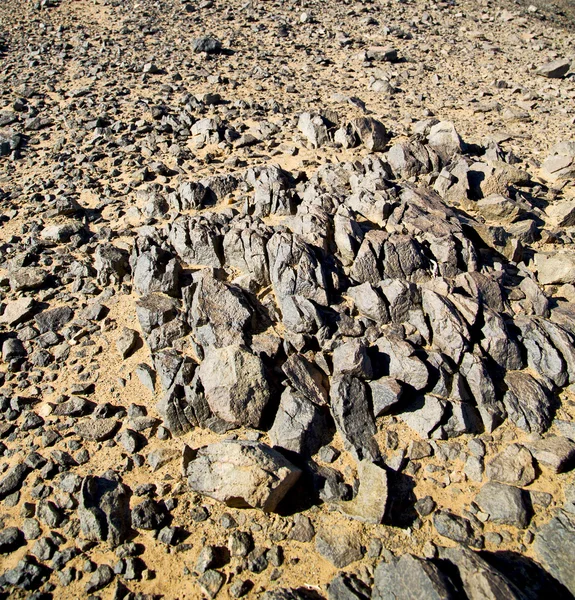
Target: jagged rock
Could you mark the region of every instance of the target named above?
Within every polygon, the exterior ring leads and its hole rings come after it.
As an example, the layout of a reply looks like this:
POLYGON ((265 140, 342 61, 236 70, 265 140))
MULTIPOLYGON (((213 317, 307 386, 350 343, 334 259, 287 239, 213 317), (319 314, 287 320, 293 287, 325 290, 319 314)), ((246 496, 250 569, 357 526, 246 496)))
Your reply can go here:
POLYGON ((563 78, 569 71, 571 64, 569 60, 565 59, 557 59, 541 66, 536 70, 536 74, 547 78, 558 79, 563 78))
POLYGON ((373 416, 369 405, 366 386, 361 380, 349 375, 345 375, 332 379, 330 393, 332 414, 338 430, 344 441, 346 448, 360 461, 365 459, 375 461, 379 458, 379 449, 374 438, 376 428, 373 416))
POLYGON ((270 399, 270 391, 265 375, 262 361, 239 345, 233 345, 222 348, 210 348, 198 370, 198 374, 204 388, 206 400, 214 414, 232 425, 241 426, 260 427, 264 411, 270 399))
POLYGON ((133 284, 135 289, 142 297, 155 292, 160 292, 172 296, 178 296, 178 285, 181 268, 177 260, 168 253, 154 246, 150 250, 142 253, 137 257, 133 271, 133 284))
POLYGON ((428 395, 417 397, 404 411, 399 414, 400 419, 423 438, 431 437, 433 433, 439 426, 444 416, 446 409, 446 402, 434 396, 428 395))
POLYGON ((178 301, 162 294, 154 293, 142 297, 136 301, 136 313, 141 327, 145 334, 149 334, 157 327, 164 325, 173 320, 178 314, 179 310, 178 301))
POLYGON ((288 387, 283 392, 273 425, 268 434, 273 446, 287 450, 306 456, 311 456, 322 446, 328 432, 326 419, 322 410, 307 398, 288 387))
POLYGON ((483 485, 480 491, 475 497, 474 502, 479 506, 481 510, 487 514, 490 521, 522 528, 526 527, 528 523, 528 514, 524 498, 524 494, 522 490, 516 487, 494 482, 490 482, 483 485))
POLYGON ((439 155, 445 164, 455 155, 461 153, 463 149, 463 143, 453 124, 448 121, 443 121, 431 127, 428 138, 428 143, 439 155))
POLYGON ((535 480, 536 474, 531 453, 523 446, 516 444, 510 444, 501 452, 496 455, 492 460, 487 463, 485 471, 486 475, 490 480, 522 486, 528 485, 535 480))
POLYGON ((197 340, 206 349, 212 346, 219 348, 244 343, 244 333, 247 329, 252 317, 251 311, 240 290, 217 280, 209 270, 202 270, 194 280, 194 287, 193 296, 188 311, 188 321, 197 340))
POLYGON ((552 399, 549 389, 543 384, 524 371, 510 371, 505 376, 504 381, 507 388, 503 401, 509 419, 519 428, 527 432, 544 433, 551 424, 552 416, 552 399))
POLYGON ((215 227, 201 218, 181 216, 175 220, 171 226, 168 239, 180 259, 188 265, 216 268, 222 267, 221 246, 221 237, 215 227))
POLYGON ((322 376, 318 368, 303 355, 297 354, 292 354, 282 366, 282 370, 288 378, 295 390, 312 402, 320 406, 327 404, 328 398, 328 393, 324 385, 322 376))
POLYGON ((391 410, 400 402, 403 393, 403 389, 400 383, 395 379, 391 377, 384 377, 367 383, 371 391, 371 397, 374 417, 379 417, 391 410))
POLYGON ((7 496, 19 490, 30 471, 30 467, 26 464, 22 462, 15 465, 0 481, 0 499, 3 499, 7 496))
POLYGON ((58 332, 74 317, 74 311, 69 307, 64 306, 52 309, 43 311, 34 317, 36 325, 40 333, 53 332, 58 332))
POLYGON ((572 469, 575 459, 575 442, 565 437, 556 436, 552 436, 529 444, 529 449, 533 455, 537 462, 549 468, 555 473, 559 473, 572 469))
POLYGON ((537 279, 541 285, 564 284, 570 284, 575 283, 575 256, 567 252, 558 251, 551 253, 537 252, 534 256, 534 262, 537 273, 537 279))
POLYGON ((360 544, 358 537, 350 532, 338 530, 338 531, 325 528, 316 534, 315 545, 317 552, 338 568, 343 568, 352 563, 359 560, 363 557, 363 550, 360 544))
POLYGON ((473 529, 471 522, 467 519, 447 511, 442 510, 434 512, 433 517, 433 524, 438 533, 443 536, 458 543, 475 546, 479 546, 479 541, 473 529))
POLYGON ((111 244, 101 244, 96 247, 95 255, 94 268, 96 269, 98 282, 102 285, 120 284, 126 274, 130 273, 129 256, 128 251, 111 244))
POLYGON ((301 472, 276 451, 260 443, 230 440, 206 446, 198 450, 195 458, 187 466, 188 485, 196 492, 211 497, 232 507, 249 507, 261 509, 265 512, 274 512, 278 504, 300 476, 301 472))
POLYGON ((568 515, 560 513, 546 524, 541 527, 536 533, 533 545, 537 557, 552 576, 562 583, 568 589, 571 594, 575 594, 575 573, 572 567, 572 558, 575 552, 575 526, 572 519, 568 515))
POLYGON ((367 460, 358 461, 357 469, 358 469, 359 488, 355 497, 350 501, 343 501, 335 503, 335 507, 345 514, 357 520, 378 525, 382 523, 386 508, 388 496, 388 483, 387 472, 383 468, 378 466, 367 460))
POLYGON ((367 116, 352 120, 351 125, 363 145, 371 152, 380 152, 384 151, 391 136, 383 124, 375 119, 367 116))
POLYGON ((116 346, 119 353, 123 359, 128 358, 135 350, 140 341, 140 337, 137 331, 124 327, 121 332, 119 337, 116 341, 116 346))
POLYGON ((451 600, 457 597, 447 577, 431 562, 408 554, 404 554, 400 557, 392 559, 389 563, 383 562, 379 564, 374 573, 374 585, 371 596, 373 600, 411 600, 415 594, 430 600, 451 600))
POLYGON ((74 431, 83 439, 101 442, 110 439, 115 433, 119 426, 119 422, 113 418, 105 418, 101 419, 87 420, 77 424, 74 427, 74 431))
POLYGON ((92 541, 105 541, 114 547, 125 542, 129 534, 131 521, 129 505, 129 491, 127 487, 118 481, 104 477, 86 476, 82 483, 78 513, 82 533, 85 538, 92 541))
POLYGON ((301 132, 308 140, 312 147, 318 148, 324 145, 330 141, 330 138, 327 123, 320 115, 314 115, 310 113, 304 113, 300 115, 298 122, 298 128, 301 132))
POLYGON ((482 558, 479 554, 463 546, 452 548, 440 548, 439 555, 440 559, 450 561, 456 568, 465 593, 470 600, 498 600, 502 598, 517 600, 524 598, 523 592, 518 589, 508 578, 482 558))
POLYGON ((343 375, 349 375, 363 379, 371 379, 373 374, 371 361, 368 355, 365 343, 359 340, 352 340, 336 347, 333 353, 333 373, 335 377, 343 375))
POLYGON ((3 313, 0 317, 0 322, 12 327, 22 322, 28 321, 31 317, 36 304, 35 299, 25 297, 7 303, 3 313))

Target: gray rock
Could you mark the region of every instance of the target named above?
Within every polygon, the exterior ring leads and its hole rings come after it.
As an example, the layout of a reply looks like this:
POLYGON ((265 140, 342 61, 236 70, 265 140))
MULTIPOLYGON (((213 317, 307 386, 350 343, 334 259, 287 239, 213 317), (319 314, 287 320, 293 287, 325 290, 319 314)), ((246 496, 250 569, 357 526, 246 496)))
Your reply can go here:
POLYGON ((136 302, 136 312, 141 328, 145 334, 149 334, 156 328, 166 324, 173 320, 178 315, 179 309, 179 305, 178 301, 162 294, 156 293, 141 297, 136 302))
POLYGON ((344 530, 336 530, 325 528, 317 533, 315 541, 315 547, 318 553, 338 568, 343 568, 352 563, 359 560, 363 557, 364 552, 359 541, 358 536, 344 530))
POLYGON ((103 477, 87 476, 83 481, 80 493, 80 499, 78 513, 82 533, 86 539, 93 541, 105 541, 114 547, 126 541, 130 531, 129 489, 117 481, 103 477))
POLYGON ((349 375, 363 379, 371 379, 373 374, 371 362, 367 352, 367 347, 364 341, 355 339, 348 342, 338 345, 333 352, 333 373, 335 377, 343 375, 349 375))
POLYGON ((368 399, 366 386, 360 379, 347 375, 332 379, 330 393, 332 414, 339 432, 343 439, 345 447, 360 461, 364 459, 376 461, 380 455, 378 446, 374 438, 376 427, 368 399))
POLYGON ((13 301, 7 302, 3 313, 0 317, 0 323, 3 323, 11 327, 28 320, 32 315, 35 306, 35 302, 33 298, 24 297, 13 301))
POLYGON ((575 596, 575 572, 573 568, 573 556, 575 556, 575 525, 572 519, 565 514, 559 514, 538 530, 535 536, 533 546, 538 559, 549 572, 554 577, 564 585, 575 596))
POLYGON ((383 152, 385 149, 391 137, 384 125, 379 121, 370 117, 361 117, 351 121, 351 126, 363 145, 371 152, 383 152))
POLYGON ((400 402, 403 393, 403 389, 400 383, 395 379, 391 377, 384 377, 367 383, 371 391, 371 397, 372 401, 373 413, 376 418, 385 414, 400 402))
POLYGON ((99 566, 92 575, 90 579, 86 584, 84 589, 85 589, 86 594, 91 594, 104 588, 112 582, 115 576, 114 572, 110 566, 104 564, 99 566))
POLYGON ((0 531, 0 554, 7 554, 12 552, 24 543, 24 537, 22 531, 16 527, 6 527, 0 531))
POLYGON ((525 371, 511 371, 506 374, 504 379, 507 389, 503 400, 509 419, 519 428, 530 433, 544 433, 550 425, 552 420, 552 399, 549 389, 525 371))
POLYGON ((467 519, 449 512, 441 510, 437 511, 433 514, 433 523, 436 530, 439 534, 458 543, 475 546, 479 545, 479 541, 473 529, 471 522, 467 519))
POLYGON ((551 469, 555 473, 560 473, 573 468, 575 460, 575 442, 565 437, 556 436, 552 436, 533 443, 529 444, 529 449, 539 464, 551 469))
POLYGON ((163 502, 156 502, 149 497, 142 502, 134 507, 131 512, 131 521, 134 528, 148 530, 160 530, 166 522, 168 516, 168 512, 163 502))
POLYGON ((210 598, 215 598, 225 582, 225 576, 218 571, 211 569, 203 573, 198 580, 198 582, 203 592, 210 598))
POLYGON ((314 148, 318 148, 324 145, 330 141, 330 137, 326 121, 320 115, 308 113, 304 113, 299 116, 298 123, 298 128, 314 148))
POLYGON ((456 595, 448 580, 432 562, 409 554, 405 554, 398 558, 395 558, 389 562, 381 562, 375 570, 374 579, 374 584, 371 596, 373 600, 411 600, 415 598, 426 598, 426 600, 453 600, 456 595))
POLYGON ((266 512, 273 512, 281 500, 298 479, 301 472, 276 451, 260 443, 230 440, 209 445, 199 449, 196 456, 189 464, 187 468, 188 483, 191 489, 198 493, 211 497, 232 507, 246 507, 259 508, 266 512))
POLYGON ((213 37, 209 36, 201 36, 203 37, 196 38, 193 43, 192 48, 194 52, 199 53, 204 52, 210 54, 219 54, 222 50, 222 43, 217 39, 213 37))
POLYGON ((116 341, 116 347, 121 357, 124 359, 128 358, 135 350, 140 341, 140 337, 137 331, 126 327, 123 327, 116 341))
POLYGON ((129 254, 126 250, 117 247, 111 244, 99 244, 96 249, 95 253, 94 268, 96 269, 98 282, 102 285, 117 285, 121 283, 125 275, 130 272, 129 258, 129 254))
POLYGON ((3 499, 7 496, 19 490, 30 471, 30 467, 24 463, 17 463, 0 481, 0 499, 3 499))
POLYGON ((312 402, 320 406, 327 404, 328 398, 328 393, 324 385, 322 375, 318 368, 303 355, 297 354, 292 354, 282 366, 282 370, 288 378, 295 390, 312 402))
POLYGON ((440 548, 439 559, 450 561, 456 568, 462 583, 463 589, 469 600, 499 600, 503 598, 517 600, 521 600, 526 596, 510 580, 484 560, 475 552, 463 546, 452 548, 440 548))
POLYGON ((415 355, 415 349, 410 343, 390 336, 382 336, 373 344, 379 353, 377 357, 377 369, 384 372, 380 374, 396 379, 411 386, 417 390, 421 390, 427 387, 430 376, 429 371, 426 365, 419 357, 415 355))
POLYGON ((283 392, 280 400, 280 404, 272 427, 268 433, 270 440, 274 447, 282 448, 304 456, 313 456, 322 445, 328 433, 326 419, 322 410, 308 399, 288 387, 283 392))
POLYGON ((160 292, 172 296, 177 296, 178 290, 179 277, 181 269, 179 262, 168 253, 160 249, 155 245, 149 250, 141 253, 136 259, 133 274, 133 283, 135 291, 142 296, 156 292, 160 292))
POLYGON ((58 332, 74 317, 74 311, 69 307, 64 306, 44 311, 35 316, 36 326, 41 334, 48 332, 58 332))
POLYGON ((541 285, 566 284, 571 284, 575 283, 575 255, 569 252, 563 251, 555 252, 537 252, 534 256, 534 264, 537 270, 537 279, 541 285))
POLYGON ((487 463, 485 471, 487 478, 494 481, 525 486, 533 482, 536 478, 536 474, 531 453, 523 446, 516 444, 510 444, 502 451, 495 456, 491 461, 487 463))
POLYGON ((385 303, 381 295, 373 288, 371 284, 366 282, 366 283, 348 288, 347 293, 352 299, 359 313, 381 325, 389 322, 389 314, 385 303))
POLYGON ((529 518, 525 502, 524 493, 520 488, 499 483, 490 482, 483 485, 481 489, 475 497, 475 502, 483 512, 488 513, 490 521, 522 528, 527 526, 529 518))
POLYGON ((328 600, 367 600, 371 595, 371 591, 368 585, 351 574, 340 573, 331 581, 328 587, 328 600))
POLYGON ((49 275, 46 270, 39 267, 26 267, 25 269, 21 269, 10 273, 9 277, 10 287, 12 291, 16 292, 30 290, 35 290, 42 287, 48 278, 49 275))
POLYGON ((564 78, 570 70, 571 64, 569 60, 565 59, 557 59, 541 66, 536 70, 536 74, 547 78, 558 79, 564 78))
POLYGON ((438 428, 444 416, 447 406, 446 402, 434 396, 428 395, 417 397, 404 411, 399 414, 399 418, 403 421, 423 438, 431 437, 433 432, 438 428))
POLYGON ((3 579, 7 584, 29 591, 38 589, 50 576, 50 570, 42 564, 38 564, 32 556, 26 556, 12 569, 6 570, 3 574, 3 579))
POLYGON ((234 345, 224 348, 210 348, 198 370, 198 374, 204 388, 206 399, 212 412, 221 419, 233 425, 242 426, 259 427, 261 422, 264 411, 270 399, 270 391, 265 375, 262 360, 239 345, 234 345))
POLYGON ((388 480, 386 470, 374 464, 368 460, 361 460, 357 466, 359 483, 359 487, 356 496, 350 501, 343 501, 333 504, 336 508, 348 516, 357 520, 377 525, 381 524, 385 513, 388 496, 388 480))
POLYGON ((112 438, 119 427, 119 422, 113 418, 103 418, 101 419, 92 419, 83 421, 74 425, 74 430, 82 439, 101 442, 112 438))
POLYGON ((428 145, 436 151, 446 164, 454 155, 462 153, 463 147, 463 143, 453 124, 448 121, 443 121, 431 127, 428 138, 428 145))

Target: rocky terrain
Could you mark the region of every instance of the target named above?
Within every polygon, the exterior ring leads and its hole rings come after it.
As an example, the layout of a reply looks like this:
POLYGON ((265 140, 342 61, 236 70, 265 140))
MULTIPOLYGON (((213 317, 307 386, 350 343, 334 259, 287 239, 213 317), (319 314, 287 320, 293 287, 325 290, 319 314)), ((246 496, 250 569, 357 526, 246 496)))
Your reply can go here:
POLYGON ((3 0, 0 10, 0 598, 229 598, 363 600, 426 598, 508 599, 573 598, 575 591, 575 56, 573 3, 451 0, 284 0, 3 0))

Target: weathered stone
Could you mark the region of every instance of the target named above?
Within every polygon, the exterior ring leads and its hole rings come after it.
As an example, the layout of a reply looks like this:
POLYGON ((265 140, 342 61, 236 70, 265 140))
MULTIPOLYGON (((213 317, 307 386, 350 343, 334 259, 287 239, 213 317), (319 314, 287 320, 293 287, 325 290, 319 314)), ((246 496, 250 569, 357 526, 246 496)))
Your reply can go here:
POLYGON ((494 457, 491 461, 487 463, 485 471, 486 475, 490 480, 522 486, 528 485, 535 480, 536 474, 531 453, 524 447, 517 444, 511 444, 494 457))
POLYGON ((490 521, 522 528, 527 526, 529 517, 526 507, 524 496, 524 492, 519 488, 499 483, 490 482, 483 485, 480 491, 475 497, 475 502, 483 512, 487 513, 490 521))
POLYGON ((265 375, 262 361, 239 345, 219 349, 210 348, 198 370, 198 374, 204 388, 206 400, 215 415, 233 425, 242 426, 259 427, 266 407, 270 398, 270 391, 265 375))
POLYGON ((565 437, 556 436, 552 436, 533 443, 529 444, 529 449, 539 464, 549 468, 555 473, 560 473, 569 470, 574 467, 575 457, 575 442, 565 437))
POLYGON ((276 451, 262 444, 244 441, 226 441, 209 445, 199 449, 196 456, 187 467, 188 485, 196 492, 211 497, 232 507, 246 507, 259 508, 266 512, 273 512, 281 500, 297 480, 301 472, 276 451))
POLYGON ((335 530, 324 528, 316 534, 315 546, 318 553, 338 568, 343 568, 352 563, 361 559, 364 553, 359 541, 358 536, 344 530, 335 530))

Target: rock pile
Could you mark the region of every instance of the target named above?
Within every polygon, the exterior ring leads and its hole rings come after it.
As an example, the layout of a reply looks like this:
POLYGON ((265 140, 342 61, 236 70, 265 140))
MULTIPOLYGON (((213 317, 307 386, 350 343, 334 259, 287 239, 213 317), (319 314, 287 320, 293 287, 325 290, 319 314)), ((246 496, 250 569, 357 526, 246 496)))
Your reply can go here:
POLYGON ((3 203, 0 269, 0 594, 13 597, 256 597, 271 600, 310 598, 530 598, 575 595, 572 561, 575 543, 575 142, 563 136, 537 149, 575 110, 569 36, 538 20, 544 14, 534 5, 521 14, 462 0, 462 13, 451 3, 344 2, 322 7, 313 1, 260 4, 97 1, 98 18, 85 0, 20 5, 8 0, 0 13, 12 27, 0 40, 0 58, 7 66, 0 114, 0 199, 3 203), (477 88, 496 70, 518 81, 496 80, 480 98, 451 100, 457 66, 467 58, 500 52, 478 28, 488 22, 499 28, 513 73, 496 61, 491 71, 478 62, 477 88), (362 73, 362 86, 342 84, 351 94, 334 94, 329 69, 362 73), (543 52, 537 64, 525 64, 525 45, 543 52), (436 89, 442 110, 423 108, 436 89), (294 63, 277 57, 282 46, 294 63), (553 51, 544 44, 557 34, 553 51), (366 33, 350 28, 359 20, 366 33))

